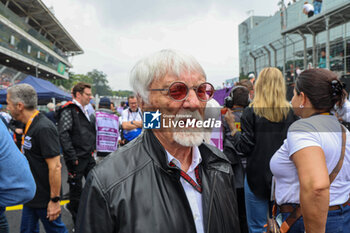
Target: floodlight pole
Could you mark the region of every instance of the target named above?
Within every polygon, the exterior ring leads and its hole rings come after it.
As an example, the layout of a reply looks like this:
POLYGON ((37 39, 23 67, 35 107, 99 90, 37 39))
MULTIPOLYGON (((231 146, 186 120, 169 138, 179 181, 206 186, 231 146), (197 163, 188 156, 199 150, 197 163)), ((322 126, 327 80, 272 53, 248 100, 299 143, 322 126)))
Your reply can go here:
POLYGON ((269 45, 272 49, 274 52, 274 62, 276 68, 277 66, 277 51, 275 47, 274 47, 272 43, 269 44, 269 45))
POLYGON ((307 65, 307 41, 305 36, 299 29, 298 31, 299 35, 302 37, 304 46, 304 69, 306 69, 307 65))
POLYGON ((39 64, 38 64, 35 66, 36 78, 40 78, 38 76, 38 68, 39 64))
POLYGON ((326 18, 325 16, 326 30, 326 68, 329 69, 330 69, 330 38, 329 21, 329 16, 327 16, 326 18))
POLYGON ((256 62, 257 64, 256 60, 257 62, 257 58, 250 52, 249 55, 253 58, 254 62, 254 74, 257 75, 257 67, 256 62))
POLYGON ((263 46, 263 47, 267 53, 268 55, 268 66, 271 67, 271 53, 269 49, 265 46, 263 46))

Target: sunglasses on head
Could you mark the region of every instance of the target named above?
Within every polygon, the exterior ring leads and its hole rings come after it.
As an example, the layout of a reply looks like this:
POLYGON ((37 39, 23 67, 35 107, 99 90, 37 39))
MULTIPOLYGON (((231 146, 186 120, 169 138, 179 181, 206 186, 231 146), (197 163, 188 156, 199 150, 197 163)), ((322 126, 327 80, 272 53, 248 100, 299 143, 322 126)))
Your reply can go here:
POLYGON ((166 89, 148 89, 151 91, 167 91, 168 96, 175 101, 182 101, 186 99, 188 95, 189 91, 189 89, 193 89, 196 93, 197 96, 200 101, 206 102, 210 100, 213 96, 215 91, 213 85, 207 82, 201 84, 196 87, 193 87, 189 88, 185 83, 181 82, 174 82, 166 89))

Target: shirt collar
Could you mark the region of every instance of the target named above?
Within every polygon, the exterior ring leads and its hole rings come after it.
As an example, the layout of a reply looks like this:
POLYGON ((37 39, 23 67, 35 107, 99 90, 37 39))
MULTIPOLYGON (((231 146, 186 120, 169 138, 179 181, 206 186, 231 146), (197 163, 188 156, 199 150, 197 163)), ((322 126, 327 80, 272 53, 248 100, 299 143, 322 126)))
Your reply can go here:
MULTIPOLYGON (((187 172, 188 173, 194 171, 197 166, 201 163, 202 159, 198 146, 194 146, 193 148, 192 146, 192 162, 187 172)), ((181 164, 179 160, 178 160, 173 156, 166 150, 168 163, 173 162, 177 167, 181 168, 181 164)))
POLYGON ((75 103, 85 114, 85 112, 87 108, 87 104, 84 108, 76 99, 73 99, 73 103, 75 103))

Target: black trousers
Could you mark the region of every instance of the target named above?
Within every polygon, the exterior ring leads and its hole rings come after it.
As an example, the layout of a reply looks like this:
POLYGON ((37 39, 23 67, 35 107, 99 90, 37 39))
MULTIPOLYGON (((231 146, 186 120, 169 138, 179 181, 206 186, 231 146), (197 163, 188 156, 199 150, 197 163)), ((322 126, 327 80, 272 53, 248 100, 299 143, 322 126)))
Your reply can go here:
POLYGON ((82 178, 85 177, 85 180, 89 172, 96 164, 95 159, 90 155, 84 158, 78 158, 78 164, 76 168, 76 170, 73 176, 68 176, 69 190, 70 188, 69 197, 70 201, 69 205, 69 209, 72 215, 74 223, 75 225, 75 222, 79 206, 80 197, 82 192, 83 187, 82 182, 82 178))
POLYGON ((314 15, 314 11, 309 11, 308 14, 308 18, 313 16, 314 15))

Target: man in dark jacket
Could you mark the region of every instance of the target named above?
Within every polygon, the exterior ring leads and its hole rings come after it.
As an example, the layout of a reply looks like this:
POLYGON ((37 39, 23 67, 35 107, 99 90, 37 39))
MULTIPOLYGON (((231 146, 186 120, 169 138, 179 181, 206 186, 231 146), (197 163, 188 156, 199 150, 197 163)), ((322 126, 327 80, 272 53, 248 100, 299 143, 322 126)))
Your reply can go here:
POLYGON ((206 102, 211 99, 214 93, 214 89, 212 85, 206 82, 206 76, 201 66, 193 57, 170 50, 163 50, 138 62, 131 72, 131 82, 144 114, 144 132, 139 137, 109 156, 90 172, 82 195, 77 219, 76 230, 83 233, 97 232, 101 233, 118 232, 145 232, 152 233, 163 232, 202 233, 206 232, 235 233, 240 232, 239 226, 233 173, 229 162, 225 155, 216 148, 203 142, 205 130, 201 128, 206 102))
POLYGON ((82 190, 82 179, 84 175, 86 177, 95 164, 95 161, 92 155, 95 148, 95 137, 96 133, 95 126, 95 119, 94 115, 89 115, 86 107, 89 103, 92 96, 91 91, 91 84, 80 82, 72 88, 73 101, 68 102, 59 109, 58 116, 58 129, 65 162, 68 170, 68 180, 70 191, 69 195, 70 203, 66 206, 72 215, 74 223, 75 221, 79 203, 80 197, 82 190))

